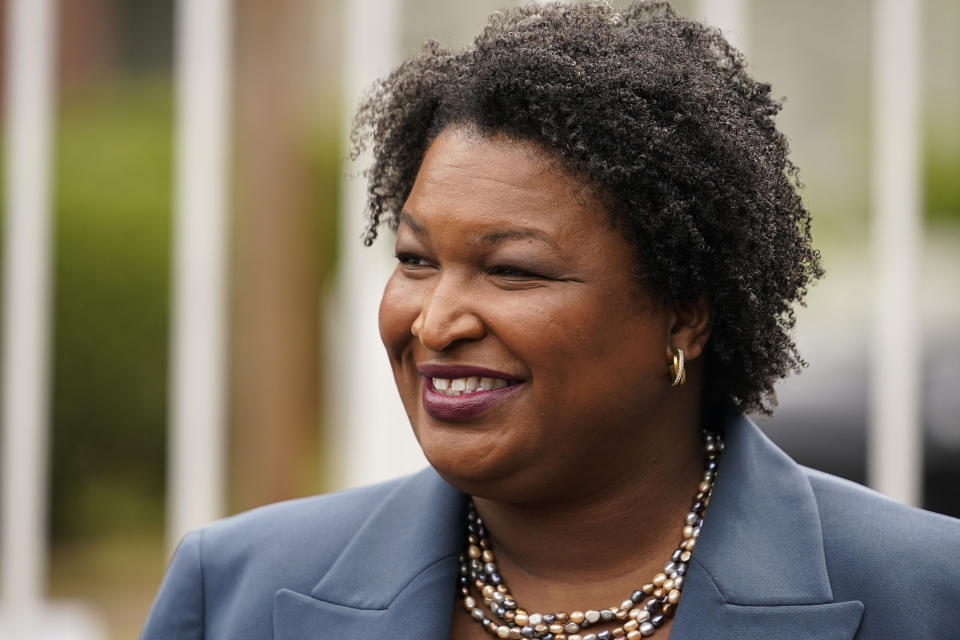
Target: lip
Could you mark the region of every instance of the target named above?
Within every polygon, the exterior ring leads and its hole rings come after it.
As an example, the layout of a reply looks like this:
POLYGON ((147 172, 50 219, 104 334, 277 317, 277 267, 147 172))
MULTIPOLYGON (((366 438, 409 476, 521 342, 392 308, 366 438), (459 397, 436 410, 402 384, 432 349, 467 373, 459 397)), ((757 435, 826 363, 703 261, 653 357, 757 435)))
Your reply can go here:
POLYGON ((427 377, 433 378, 433 377, 449 379, 472 377, 485 377, 506 379, 512 382, 522 381, 523 377, 486 368, 472 365, 460 364, 421 363, 416 366, 418 372, 427 377))
POLYGON ((416 367, 422 375, 422 400, 425 411, 435 419, 450 421, 466 421, 484 412, 507 399, 523 386, 523 378, 489 369, 470 365, 453 365, 421 364, 416 367), (505 387, 450 396, 442 394, 435 390, 431 378, 435 377, 452 379, 472 376, 500 378, 510 380, 512 384, 505 387))

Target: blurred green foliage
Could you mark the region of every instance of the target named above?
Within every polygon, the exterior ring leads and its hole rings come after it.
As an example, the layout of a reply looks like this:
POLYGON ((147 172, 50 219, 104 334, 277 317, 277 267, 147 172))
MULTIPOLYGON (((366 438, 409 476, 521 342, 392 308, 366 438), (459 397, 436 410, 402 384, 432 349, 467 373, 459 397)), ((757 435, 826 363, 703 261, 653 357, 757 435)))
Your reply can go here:
POLYGON ((171 182, 171 92, 168 78, 146 79, 119 79, 63 97, 57 131, 56 190, 52 471, 52 531, 54 539, 97 534, 107 529, 128 531, 161 525, 163 509, 167 371, 171 182))
POLYGON ((927 137, 923 156, 924 203, 927 219, 933 221, 947 221, 960 223, 960 146, 950 144, 950 140, 936 135, 935 127, 927 137))

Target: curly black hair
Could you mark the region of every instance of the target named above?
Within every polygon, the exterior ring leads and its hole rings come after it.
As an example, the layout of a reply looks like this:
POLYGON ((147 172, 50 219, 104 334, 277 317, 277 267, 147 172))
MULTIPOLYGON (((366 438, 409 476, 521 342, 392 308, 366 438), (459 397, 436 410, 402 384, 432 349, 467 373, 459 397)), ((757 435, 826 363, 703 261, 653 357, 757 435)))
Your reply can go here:
POLYGON ((619 11, 603 3, 528 5, 495 13, 470 48, 452 53, 431 40, 417 55, 374 84, 361 102, 351 139, 354 158, 369 146, 374 158, 368 173, 368 223, 364 241, 371 245, 382 222, 394 229, 427 147, 445 126, 465 125, 485 135, 503 135, 542 146, 604 196, 614 223, 637 248, 638 270, 646 286, 666 301, 695 300, 706 294, 711 309, 712 333, 706 349, 705 400, 709 407, 770 413, 775 403, 774 382, 805 365, 790 335, 795 322, 793 302, 803 303, 808 285, 823 275, 819 253, 811 247, 810 217, 800 198, 797 170, 788 156, 788 141, 774 126, 781 104, 771 96, 771 86, 749 77, 743 57, 715 29, 676 15, 668 3, 647 1, 619 11))

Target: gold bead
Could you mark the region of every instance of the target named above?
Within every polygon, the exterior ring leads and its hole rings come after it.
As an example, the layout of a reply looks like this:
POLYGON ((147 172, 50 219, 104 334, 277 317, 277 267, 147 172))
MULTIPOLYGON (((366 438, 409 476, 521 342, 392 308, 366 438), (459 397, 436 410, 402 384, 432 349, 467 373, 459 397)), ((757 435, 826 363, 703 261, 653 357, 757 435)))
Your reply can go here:
POLYGON ((625 633, 622 627, 616 627, 611 631, 611 635, 616 638, 618 638, 623 637, 625 633))
POLYGON ((585 619, 585 614, 581 611, 575 611, 570 614, 570 621, 580 625, 585 619))
POLYGON ((526 613, 521 613, 517 611, 514 620, 519 626, 525 626, 529 623, 529 619, 526 613))
POLYGON ((563 633, 564 629, 563 630, 563 625, 557 624, 553 624, 548 627, 549 632, 555 636, 563 633))
POLYGON ((676 605, 669 602, 664 604, 661 610, 664 616, 669 617, 673 615, 676 605))
POLYGON ((573 634, 568 636, 567 640, 582 640, 582 636, 578 634, 573 634))
POLYGON ((702 481, 698 486, 698 490, 705 493, 709 491, 711 486, 709 482, 707 481, 702 481))
POLYGON ((506 626, 499 626, 496 631, 498 637, 505 640, 510 637, 510 628, 506 626))
POLYGON ((648 595, 652 592, 655 587, 655 585, 651 583, 649 583, 642 586, 641 590, 643 593, 648 595))
POLYGON ((656 598, 658 599, 662 598, 664 594, 664 589, 661 587, 657 587, 659 588, 655 589, 652 595, 656 598))
POLYGON ((666 591, 671 591, 674 587, 674 581, 671 579, 669 579, 664 582, 663 587, 666 591))
POLYGON ((652 582, 655 587, 661 587, 667 579, 666 574, 661 572, 656 575, 653 579, 652 582))
POLYGON ((641 640, 642 634, 638 630, 634 630, 629 632, 626 636, 626 640, 641 640))
POLYGON ((687 562, 690 560, 692 553, 688 550, 682 552, 680 558, 682 562, 687 562))
POLYGON ((683 526, 682 534, 685 539, 691 539, 693 535, 694 526, 689 525, 683 526))
POLYGON ((639 623, 635 619, 631 619, 623 624, 623 629, 628 632, 635 630, 639 627, 639 623))
POLYGON ((495 591, 493 587, 489 585, 485 585, 482 589, 482 593, 483 597, 488 599, 492 598, 495 591))
POLYGON ((482 551, 482 555, 481 555, 483 563, 489 563, 495 561, 495 557, 492 551, 486 549, 482 551))
POLYGON ((669 603, 675 604, 679 601, 680 597, 680 590, 674 589, 668 592, 667 598, 669 603))
POLYGON ((481 557, 481 549, 476 545, 468 545, 468 556, 472 559, 476 559, 481 557))
POLYGON ((569 622, 569 616, 566 612, 562 612, 555 614, 558 623, 563 624, 569 622))

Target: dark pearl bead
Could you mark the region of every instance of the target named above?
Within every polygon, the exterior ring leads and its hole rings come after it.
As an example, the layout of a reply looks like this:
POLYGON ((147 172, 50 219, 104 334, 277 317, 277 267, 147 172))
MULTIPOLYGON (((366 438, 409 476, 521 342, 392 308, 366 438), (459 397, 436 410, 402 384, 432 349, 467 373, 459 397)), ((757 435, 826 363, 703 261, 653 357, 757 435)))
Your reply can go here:
POLYGON ((533 638, 535 634, 535 630, 533 626, 528 625, 521 628, 520 631, 521 636, 528 638, 533 638))
POLYGON ((555 635, 549 632, 539 637, 542 640, 554 640, 555 635))
POLYGON ((681 563, 677 565, 676 569, 676 573, 681 576, 685 576, 686 575, 688 566, 687 563, 681 563))
POLYGON ((500 585, 503 581, 501 576, 497 573, 493 573, 489 575, 489 583, 495 586, 500 585))
POLYGON ((550 625, 556 622, 556 615, 551 613, 550 614, 546 614, 542 616, 542 620, 544 624, 550 625))
POLYGON ((607 630, 604 630, 597 633, 597 640, 612 640, 613 637, 611 632, 607 630))
POLYGON ((680 559, 680 557, 682 553, 682 550, 678 549, 677 550, 676 549, 671 557, 672 562, 677 563, 680 559))
POLYGON ((614 615, 612 611, 608 609, 604 609, 600 611, 601 617, 601 621, 608 622, 614 619, 614 615))
POLYGON ((659 627, 663 624, 665 620, 665 616, 661 613, 651 616, 650 623, 655 627, 659 627))
POLYGON ((640 603, 644 599, 645 595, 642 591, 636 589, 631 595, 631 600, 635 603, 640 603))
POLYGON ((505 598, 503 604, 504 607, 510 610, 513 610, 517 608, 517 602, 510 598, 505 598))
POLYGON ((661 605, 660 601, 654 598, 652 598, 645 603, 645 608, 653 614, 657 612, 661 609, 661 605))
POLYGON ((494 611, 498 617, 503 618, 507 610, 503 607, 496 607, 494 611))

